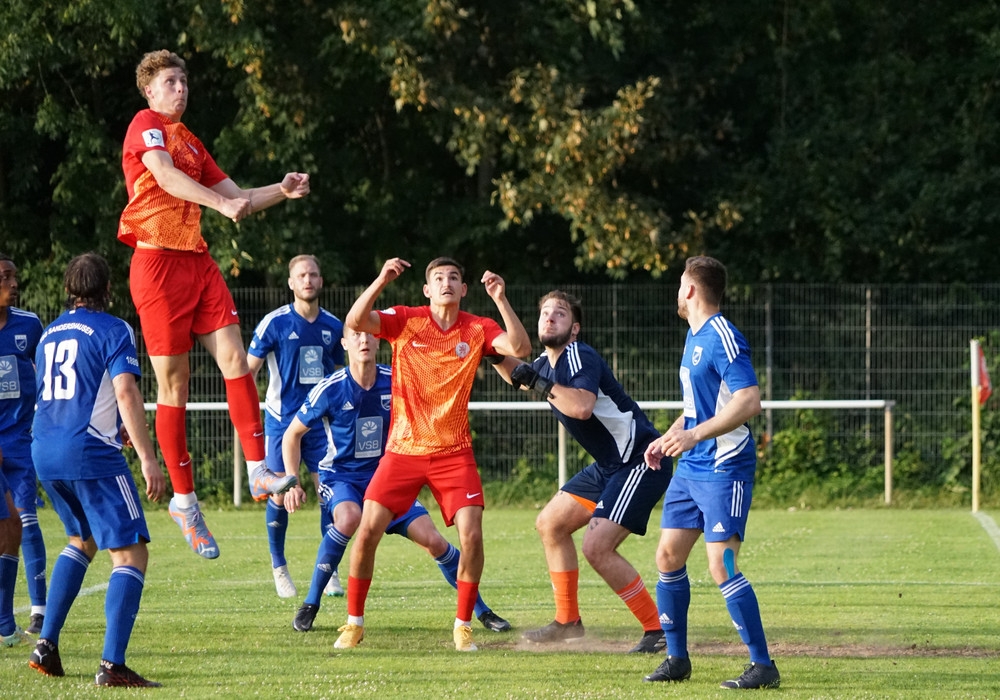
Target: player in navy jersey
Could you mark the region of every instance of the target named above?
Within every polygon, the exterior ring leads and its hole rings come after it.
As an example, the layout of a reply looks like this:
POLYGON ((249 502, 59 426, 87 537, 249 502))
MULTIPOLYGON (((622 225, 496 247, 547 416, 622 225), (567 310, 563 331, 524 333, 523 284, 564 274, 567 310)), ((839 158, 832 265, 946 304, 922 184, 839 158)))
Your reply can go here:
POLYGON ((664 650, 664 641, 655 606, 637 570, 616 550, 629 534, 644 535, 652 509, 663 494, 670 479, 670 459, 665 459, 664 469, 649 468, 643 460, 644 450, 660 434, 615 378, 607 364, 593 348, 578 340, 582 322, 581 301, 566 292, 552 291, 539 301, 538 337, 546 351, 530 364, 508 357, 495 366, 513 386, 534 389, 546 397, 557 419, 595 461, 567 482, 547 504, 536 520, 553 586, 556 606, 555 621, 541 628, 524 632, 524 639, 535 644, 578 640, 585 635, 578 604, 579 565, 572 533, 586 526, 581 550, 589 563, 628 607, 643 627, 643 636, 631 653, 654 653, 664 650))
MULTIPOLYGON (((361 520, 364 494, 385 449, 389 426, 391 396, 391 367, 375 364, 379 340, 371 334, 347 330, 343 344, 348 351, 349 365, 326 378, 311 391, 286 432, 282 444, 286 470, 290 473, 298 472, 303 439, 314 433, 322 436, 326 444, 325 454, 320 463, 320 489, 325 507, 330 510, 334 523, 321 541, 309 593, 293 619, 293 629, 304 632, 310 630, 320 606, 320 598, 332 571, 336 569, 361 520)), ((459 551, 440 534, 423 505, 416 501, 407 512, 392 520, 385 532, 405 536, 426 550, 437 563, 445 578, 453 587, 457 587, 459 551)), ((510 623, 495 614, 478 595, 473 612, 486 628, 496 632, 509 631, 510 623)), ((285 495, 285 506, 292 512, 302 504, 306 494, 300 488, 294 488, 285 495)))
MULTIPOLYGON (((267 314, 257 326, 248 351, 248 361, 251 373, 256 378, 265 361, 269 372, 265 403, 265 465, 274 473, 284 476, 281 445, 282 436, 310 390, 345 361, 341 341, 344 326, 337 317, 319 306, 319 296, 323 283, 318 260, 313 255, 300 255, 290 259, 288 285, 293 293, 294 301, 267 314)), ((265 515, 272 569, 277 592, 280 597, 289 598, 297 595, 297 590, 289 574, 285 554, 285 542, 288 525, 288 514, 283 505, 283 495, 273 495, 268 499, 265 515)), ((326 437, 318 433, 304 435, 301 454, 319 494, 318 465, 326 450, 326 437)), ((321 508, 321 537, 331 524, 326 509, 321 508)), ((344 595, 340 583, 331 576, 331 595, 344 595)))
POLYGON ((745 535, 756 467, 755 444, 748 421, 761 412, 759 388, 746 339, 719 311, 726 287, 726 270, 720 261, 704 256, 688 258, 678 292, 678 315, 690 324, 679 372, 684 410, 668 430, 646 449, 646 464, 655 465, 665 456, 678 458, 677 470, 664 498, 661 522, 661 535, 656 556, 659 578, 657 589, 658 608, 667 643, 667 656, 655 672, 645 677, 646 681, 684 681, 692 674, 687 645, 687 622, 691 593, 685 564, 695 543, 704 532, 710 573, 721 591, 733 623, 749 650, 750 662, 738 678, 722 682, 722 688, 777 688, 781 682, 779 672, 769 655, 758 604, 753 588, 737 567, 737 557, 745 535))
POLYGON ((11 491, 22 525, 21 545, 31 609, 27 633, 38 634, 44 619, 46 591, 46 552, 37 514, 38 483, 31 455, 31 423, 35 404, 34 367, 33 362, 38 340, 42 332, 42 323, 34 313, 17 308, 19 290, 16 264, 6 255, 0 253, 0 448, 3 454, 3 471, 11 491))
POLYGON ((47 603, 47 612, 37 644, 29 659, 29 665, 45 675, 64 676, 58 648, 60 632, 90 564, 99 549, 109 549, 112 567, 105 599, 106 628, 102 655, 95 681, 99 686, 159 687, 125 666, 125 655, 140 604, 148 558, 149 534, 136 485, 122 452, 123 444, 134 445, 146 484, 146 496, 153 501, 161 499, 167 487, 147 427, 143 399, 138 387, 140 368, 133 330, 127 323, 105 312, 111 294, 108 262, 93 252, 74 258, 67 266, 64 282, 67 294, 67 311, 46 328, 36 352, 37 386, 32 451, 39 477, 70 540, 55 561, 47 603))

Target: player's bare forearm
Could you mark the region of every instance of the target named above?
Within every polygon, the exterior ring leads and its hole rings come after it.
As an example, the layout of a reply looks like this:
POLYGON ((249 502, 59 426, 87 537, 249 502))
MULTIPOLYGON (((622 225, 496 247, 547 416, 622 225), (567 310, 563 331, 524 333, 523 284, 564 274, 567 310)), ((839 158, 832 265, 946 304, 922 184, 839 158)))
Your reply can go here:
MULTIPOLYGON (((148 151, 142 155, 142 161, 162 189, 176 198, 210 208, 237 222, 250 213, 250 203, 238 195, 226 196, 224 188, 220 188, 221 183, 212 188, 205 187, 174 166, 171 156, 162 151, 148 151)), ((232 183, 228 178, 225 182, 232 183)))
POLYGON ((385 287, 401 275, 404 270, 410 267, 410 263, 400 258, 392 258, 385 262, 378 276, 362 293, 354 303, 345 317, 345 325, 354 331, 371 333, 377 335, 380 329, 380 318, 377 313, 373 311, 375 302, 385 287))
POLYGON ((282 181, 270 185, 240 190, 240 195, 248 200, 251 206, 251 213, 258 212, 290 199, 296 199, 304 197, 310 193, 309 175, 305 173, 292 173, 286 174, 282 181))

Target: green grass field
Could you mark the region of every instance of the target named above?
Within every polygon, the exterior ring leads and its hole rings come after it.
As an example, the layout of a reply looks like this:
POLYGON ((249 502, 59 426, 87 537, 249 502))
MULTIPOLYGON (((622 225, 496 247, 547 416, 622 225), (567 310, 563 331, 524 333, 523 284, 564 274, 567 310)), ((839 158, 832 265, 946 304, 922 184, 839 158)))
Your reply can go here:
MULTIPOLYGON (((554 610, 542 550, 533 528, 534 510, 494 509, 486 510, 486 569, 482 591, 486 602, 515 626, 513 633, 491 634, 474 621, 478 654, 456 654, 451 639, 455 597, 428 556, 402 537, 384 539, 366 611, 366 639, 356 650, 334 651, 332 645, 346 617, 344 598, 325 598, 312 633, 295 633, 290 623, 308 584, 318 540, 317 510, 293 514, 288 543, 289 568, 300 590, 299 600, 278 600, 272 585, 261 507, 251 506, 239 511, 211 511, 206 517, 221 546, 221 558, 207 562, 190 553, 164 509, 148 513, 153 540, 144 598, 128 654, 128 665, 165 686, 160 691, 95 689, 92 682, 103 644, 104 588, 110 568, 107 553, 99 553, 63 631, 60 646, 66 678, 46 678, 27 667, 29 646, 0 650, 0 697, 49 699, 147 693, 163 697, 562 698, 715 698, 741 692, 717 689, 719 681, 738 675, 747 659, 699 548, 688 566, 693 588, 690 621, 692 678, 679 686, 641 682, 662 659, 626 654, 641 632, 624 605, 585 563, 582 567, 580 601, 588 636, 581 644, 553 649, 524 646, 519 632, 549 622, 554 610)), ((1000 698, 1000 532, 992 522, 961 510, 753 511, 740 565, 756 589, 773 654, 783 675, 780 691, 760 691, 784 698, 1000 698)), ((628 539, 621 550, 638 567, 652 592, 656 579, 654 559, 658 517, 655 512, 648 537, 628 539)), ((39 513, 48 546, 49 569, 66 542, 50 508, 39 513)), ((17 590, 18 622, 26 624, 28 603, 21 578, 17 590)))

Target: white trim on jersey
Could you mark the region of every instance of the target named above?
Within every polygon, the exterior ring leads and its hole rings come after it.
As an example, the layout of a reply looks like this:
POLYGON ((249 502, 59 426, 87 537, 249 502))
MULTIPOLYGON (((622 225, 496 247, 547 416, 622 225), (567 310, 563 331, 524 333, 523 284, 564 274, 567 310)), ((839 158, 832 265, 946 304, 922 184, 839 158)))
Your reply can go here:
POLYGON ((716 315, 710 321, 711 326, 717 333, 721 341, 727 355, 729 362, 732 363, 739 354, 739 348, 736 342, 734 334, 727 321, 723 317, 716 315))
POLYGON ((570 376, 575 376, 582 368, 582 363, 579 352, 579 348, 576 342, 572 342, 566 349, 567 360, 570 371, 570 376))

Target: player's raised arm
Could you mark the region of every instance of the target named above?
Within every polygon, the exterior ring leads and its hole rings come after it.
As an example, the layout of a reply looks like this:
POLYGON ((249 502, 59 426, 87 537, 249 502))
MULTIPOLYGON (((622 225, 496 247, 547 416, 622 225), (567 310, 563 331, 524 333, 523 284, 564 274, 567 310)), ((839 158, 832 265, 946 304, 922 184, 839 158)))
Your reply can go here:
POLYGON ((309 175, 305 173, 291 172, 286 174, 280 182, 269 185, 247 189, 241 188, 232 180, 228 178, 213 186, 212 190, 227 197, 245 199, 249 202, 250 206, 248 213, 254 213, 268 208, 289 199, 296 199, 304 197, 310 193, 310 186, 309 175))
POLYGON ((527 357, 531 351, 531 342, 528 334, 506 297, 504 280, 497 274, 487 270, 481 279, 487 293, 495 303, 501 315, 506 333, 494 339, 494 349, 504 355, 516 357, 527 357))
POLYGON ((149 150, 141 155, 142 162, 162 189, 174 197, 211 208, 235 222, 239 221, 251 213, 251 206, 248 199, 239 196, 239 188, 233 185, 227 196, 225 188, 217 189, 222 183, 213 188, 206 187, 193 179, 175 166, 170 154, 161 150, 149 150))
POLYGON ((375 302, 385 287, 397 278, 410 266, 409 262, 397 257, 386 260, 377 278, 365 289, 352 306, 345 318, 345 325, 349 328, 362 333, 371 333, 376 336, 380 331, 381 321, 378 313, 374 311, 375 302))

